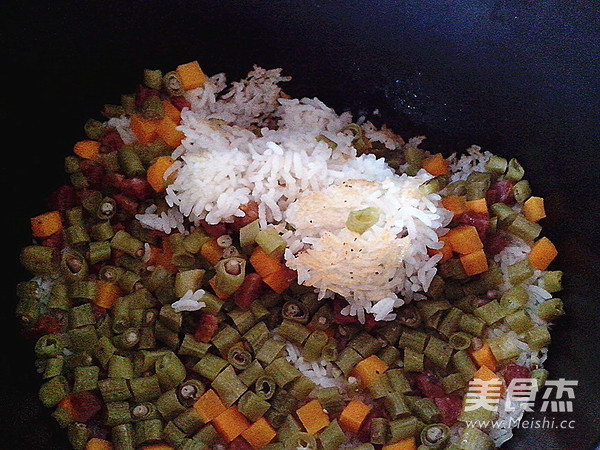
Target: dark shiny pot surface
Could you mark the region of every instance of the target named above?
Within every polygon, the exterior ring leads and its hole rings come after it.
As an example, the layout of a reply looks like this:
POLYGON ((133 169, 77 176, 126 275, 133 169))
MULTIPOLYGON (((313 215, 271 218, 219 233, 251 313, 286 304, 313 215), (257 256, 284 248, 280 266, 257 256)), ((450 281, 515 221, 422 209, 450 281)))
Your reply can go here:
POLYGON ((40 380, 33 367, 32 345, 19 337, 12 313, 15 304, 14 285, 28 275, 15 264, 19 249, 29 242, 29 217, 45 211, 44 198, 66 179, 61 164, 75 141, 83 138, 82 125, 88 117, 97 117, 102 104, 119 102, 120 94, 132 92, 145 67, 168 69, 197 58, 207 73, 227 72, 231 81, 243 76, 255 63, 267 68, 280 67, 294 79, 285 89, 293 96, 317 96, 339 112, 349 109, 359 114, 379 109, 383 121, 406 137, 425 133, 428 148, 448 153, 476 144, 505 157, 519 157, 536 194, 546 198, 549 217, 544 221, 545 233, 557 244, 560 255, 554 267, 565 270, 564 293, 567 315, 555 327, 547 366, 551 379, 578 380, 573 413, 536 413, 533 417, 575 420, 575 429, 518 429, 506 449, 589 449, 598 444, 600 429, 600 356, 599 352, 600 288, 600 8, 597 1, 464 0, 398 1, 290 1, 216 2, 209 1, 47 2, 2 2, 3 92, 7 99, 1 108, 3 189, 8 271, 4 273, 2 317, 3 348, 0 354, 4 383, 0 395, 2 448, 57 449, 68 448, 65 436, 36 398, 40 380))

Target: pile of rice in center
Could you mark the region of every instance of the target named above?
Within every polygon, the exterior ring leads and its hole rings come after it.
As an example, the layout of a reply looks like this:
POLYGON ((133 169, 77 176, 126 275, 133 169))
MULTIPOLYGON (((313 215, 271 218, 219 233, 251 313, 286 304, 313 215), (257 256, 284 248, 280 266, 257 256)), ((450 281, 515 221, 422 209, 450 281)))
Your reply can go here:
MULTIPOLYGON (((428 249, 440 248, 438 236, 443 235, 452 215, 442 207, 439 194, 423 195, 417 188, 432 176, 423 170, 413 176, 399 175, 381 158, 366 154, 358 155, 353 143, 354 135, 347 127, 353 121, 350 113, 337 114, 317 98, 286 99, 277 83, 288 80, 277 69, 269 71, 256 67, 248 77, 225 91, 225 80, 222 74, 211 77, 204 86, 185 94, 193 107, 183 111, 180 129, 186 137, 173 155, 175 163, 165 177, 177 172, 175 180, 167 189, 166 200, 172 210, 158 218, 152 211, 137 217, 144 225, 169 231, 180 226, 182 215, 197 225, 202 219, 211 225, 230 221, 245 214, 240 207, 254 200, 259 206, 259 222, 262 229, 274 225, 289 245, 284 255, 287 266, 297 271, 299 283, 314 287, 322 298, 338 294, 346 298, 349 305, 342 310, 343 314, 356 316, 364 323, 366 313, 373 313, 376 320, 394 320, 393 309, 408 300, 423 298, 436 271, 436 264, 442 256, 428 256, 428 249), (349 213, 373 206, 379 211, 379 220, 362 234, 349 230, 345 225, 349 213)), ((367 138, 380 141, 391 151, 401 148, 402 141, 382 132, 368 122, 361 124, 367 138)))

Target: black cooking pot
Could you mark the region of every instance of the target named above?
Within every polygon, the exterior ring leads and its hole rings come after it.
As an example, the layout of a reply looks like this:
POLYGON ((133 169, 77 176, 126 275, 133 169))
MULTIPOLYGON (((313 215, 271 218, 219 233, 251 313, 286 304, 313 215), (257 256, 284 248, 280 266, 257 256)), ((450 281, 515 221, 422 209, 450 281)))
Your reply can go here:
POLYGON ((9 251, 4 252, 9 272, 3 276, 2 336, 1 448, 46 449, 68 448, 66 437, 36 398, 40 380, 33 367, 32 344, 19 337, 14 315, 14 284, 28 276, 15 262, 20 248, 29 242, 29 217, 45 211, 44 197, 66 180, 62 170, 63 157, 71 152, 73 143, 83 137, 82 126, 88 117, 97 117, 103 103, 118 103, 121 93, 132 92, 145 67, 167 69, 197 58, 208 74, 225 71, 233 81, 257 64, 267 68, 280 67, 294 78, 284 89, 293 96, 317 96, 339 112, 350 109, 357 115, 379 112, 373 119, 389 125, 405 137, 427 134, 426 147, 448 153, 476 144, 505 157, 519 157, 537 194, 546 198, 549 216, 544 222, 545 231, 561 252, 554 266, 565 271, 563 294, 567 315, 555 326, 547 366, 553 379, 578 380, 572 413, 534 413, 534 419, 574 420, 574 429, 519 429, 505 449, 588 449, 597 446, 600 433, 600 329, 600 186, 600 9, 597 0, 533 0, 271 1, 184 1, 18 2, 5 0, 2 4, 3 93, 7 99, 1 109, 3 206, 9 251))

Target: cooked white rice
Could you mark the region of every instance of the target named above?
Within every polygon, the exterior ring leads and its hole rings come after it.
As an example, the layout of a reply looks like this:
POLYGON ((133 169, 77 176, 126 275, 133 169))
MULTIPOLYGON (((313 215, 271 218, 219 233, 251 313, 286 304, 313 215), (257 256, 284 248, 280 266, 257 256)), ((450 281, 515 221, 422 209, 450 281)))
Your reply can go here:
MULTIPOLYGON (((137 217, 144 226, 169 233, 173 230, 186 233, 185 220, 196 226, 203 220, 211 224, 228 222, 244 214, 239 207, 251 201, 258 202, 260 227, 274 226, 289 244, 285 254, 287 264, 297 271, 299 282, 313 286, 322 298, 335 294, 343 295, 349 303, 341 313, 357 316, 363 322, 365 313, 373 313, 377 321, 394 319, 393 309, 412 299, 422 299, 435 273, 439 256, 429 257, 427 248, 439 248, 438 237, 444 234, 451 215, 441 207, 439 195, 422 196, 416 188, 432 176, 423 171, 412 177, 398 175, 382 160, 370 155, 358 156, 352 144, 353 135, 343 129, 353 121, 350 113, 337 114, 318 99, 284 99, 278 83, 290 80, 279 69, 267 70, 255 66, 247 78, 228 87, 223 73, 210 77, 203 87, 186 93, 192 109, 183 109, 180 129, 185 135, 182 145, 173 152, 175 163, 165 178, 176 171, 176 180, 167 188, 166 200, 170 208, 160 212, 153 206, 137 217), (371 206, 378 208, 381 219, 361 236, 344 227, 348 212, 371 206), (348 281, 350 272, 356 280, 348 281)), ((304 361, 298 348, 287 342, 286 358, 319 387, 336 386, 343 392, 348 382, 331 363, 304 361)), ((473 145, 462 155, 453 154, 448 158, 451 182, 465 180, 472 171, 483 171, 491 153, 473 145)), ((522 338, 504 325, 494 325, 487 330, 487 337, 509 334, 521 352, 515 363, 528 368, 544 363, 548 348, 532 352, 522 338)), ((365 136, 392 151, 401 149, 404 145, 417 147, 425 137, 413 137, 407 143, 386 128, 379 129, 362 117, 360 122, 365 136)), ((504 250, 493 258, 507 280, 499 289, 503 294, 509 287, 507 267, 528 257, 531 246, 515 237, 504 250)), ((540 270, 523 283, 531 297, 525 308, 536 325, 549 326, 537 316, 537 305, 553 296, 543 288, 540 270)), ((522 410, 506 411, 502 400, 495 427, 488 432, 498 446, 512 437, 511 425, 524 414, 522 410)), ((188 293, 173 305, 184 312, 200 307, 201 292, 188 293)), ((128 124, 116 118, 112 123, 124 140, 129 137, 128 124)))

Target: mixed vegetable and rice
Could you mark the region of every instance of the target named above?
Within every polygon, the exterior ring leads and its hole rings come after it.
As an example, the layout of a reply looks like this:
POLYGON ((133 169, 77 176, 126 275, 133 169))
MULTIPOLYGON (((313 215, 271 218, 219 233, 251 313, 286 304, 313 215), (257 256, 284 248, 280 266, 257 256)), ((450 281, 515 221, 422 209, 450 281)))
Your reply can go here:
POLYGON ((77 449, 339 449, 481 449, 498 447, 509 438, 524 409, 506 408, 506 389, 514 379, 534 379, 540 389, 549 374, 543 367, 550 341, 549 327, 562 313, 562 301, 552 295, 561 289, 561 272, 547 269, 558 253, 538 223, 545 217, 544 199, 533 195, 519 163, 472 147, 460 155, 433 154, 420 148, 423 138, 403 139, 384 126, 378 127, 363 117, 354 122, 350 112, 339 115, 316 98, 292 99, 281 90, 282 72, 254 67, 246 79, 228 85, 223 74, 207 77, 195 61, 164 74, 159 70, 145 70, 143 82, 118 105, 104 105, 102 121, 91 119, 84 126, 86 136, 64 160, 69 180, 49 198, 49 211, 31 219, 33 243, 22 250, 21 261, 34 277, 18 284, 17 313, 26 335, 36 340, 37 367, 43 379, 39 396, 77 449), (497 384, 496 408, 467 408, 467 390, 475 379, 497 384))

